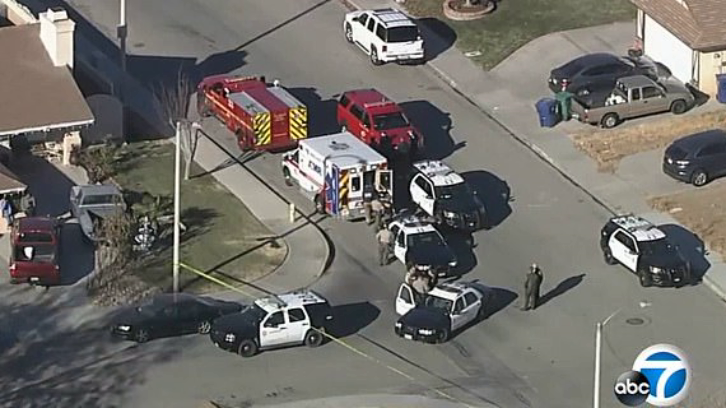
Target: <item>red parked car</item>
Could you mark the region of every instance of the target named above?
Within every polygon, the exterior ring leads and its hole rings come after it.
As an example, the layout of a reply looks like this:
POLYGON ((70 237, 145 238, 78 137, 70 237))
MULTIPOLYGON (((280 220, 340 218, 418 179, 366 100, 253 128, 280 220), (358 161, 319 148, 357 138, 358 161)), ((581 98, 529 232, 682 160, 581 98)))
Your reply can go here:
POLYGON ((28 283, 48 286, 60 284, 59 254, 60 250, 60 225, 56 219, 44 217, 24 217, 16 220, 13 225, 11 234, 10 275, 12 283, 28 283))
POLYGON ((338 124, 345 130, 350 132, 365 143, 373 147, 388 158, 392 158, 396 155, 402 155, 409 158, 415 157, 423 149, 423 138, 420 133, 410 122, 400 106, 375 89, 350 90, 342 94, 337 104, 337 116, 338 124))

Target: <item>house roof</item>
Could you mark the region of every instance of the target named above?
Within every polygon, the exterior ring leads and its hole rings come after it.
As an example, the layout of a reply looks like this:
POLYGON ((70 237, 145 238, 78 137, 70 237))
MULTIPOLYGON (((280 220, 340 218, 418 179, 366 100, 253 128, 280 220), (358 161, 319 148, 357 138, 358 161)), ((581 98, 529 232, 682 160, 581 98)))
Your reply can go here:
POLYGON ((0 136, 86 126, 93 123, 94 118, 68 67, 55 67, 40 38, 40 23, 26 25, 5 27, 0 28, 0 90, 5 98, 0 111, 0 136))
POLYGON ((20 181, 19 177, 6 167, 0 163, 0 194, 5 194, 21 192, 26 190, 27 186, 20 181))
POLYGON ((680 0, 685 4, 681 4, 678 0, 631 0, 631 2, 660 24, 670 31, 678 38, 693 49, 703 51, 714 51, 726 49, 726 26, 723 22, 726 18, 726 1, 720 0, 680 0))

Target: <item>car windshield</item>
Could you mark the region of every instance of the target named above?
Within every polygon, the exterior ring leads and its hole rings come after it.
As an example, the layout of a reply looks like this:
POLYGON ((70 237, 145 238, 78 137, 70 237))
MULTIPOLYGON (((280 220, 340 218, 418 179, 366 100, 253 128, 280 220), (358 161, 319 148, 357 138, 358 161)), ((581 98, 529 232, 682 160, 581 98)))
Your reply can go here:
POLYGON ((85 196, 83 200, 82 205, 107 205, 116 204, 122 202, 121 197, 115 194, 98 194, 92 195, 85 196))
POLYGON ((638 245, 642 253, 647 255, 651 255, 668 254, 674 252, 676 248, 665 238, 656 240, 639 242, 638 245))
POLYGON ((444 246, 445 244, 440 235, 437 232, 431 231, 418 234, 413 234, 408 236, 409 242, 409 246, 413 247, 414 246, 444 246))
POLYGON ((374 115, 374 126, 375 130, 382 131, 400 128, 409 126, 408 120, 406 118, 403 114, 399 112, 393 113, 374 115))
POLYGON ((15 249, 14 258, 17 261, 23 262, 46 263, 55 263, 55 252, 56 254, 55 246, 47 244, 34 244, 32 245, 16 245, 15 249))
POLYGON ((252 320, 257 323, 261 322, 263 318, 267 315, 267 312, 256 304, 253 304, 243 309, 241 313, 252 320))
POLYGON ((436 187, 435 189, 436 195, 439 199, 446 200, 450 200, 454 198, 459 198, 459 199, 468 197, 472 195, 472 191, 466 183, 458 183, 458 184, 436 187))
POLYGON ((155 298, 150 299, 141 303, 137 310, 140 313, 149 316, 153 316, 158 314, 162 311, 164 307, 171 303, 161 301, 155 298))
POLYGON ((435 308, 443 311, 447 313, 451 311, 453 303, 451 300, 449 300, 435 296, 427 296, 424 302, 425 307, 435 308))
POLYGON ((387 42, 391 43, 395 43, 416 41, 419 36, 419 32, 417 27, 413 26, 405 26, 403 27, 393 27, 388 29, 387 42))

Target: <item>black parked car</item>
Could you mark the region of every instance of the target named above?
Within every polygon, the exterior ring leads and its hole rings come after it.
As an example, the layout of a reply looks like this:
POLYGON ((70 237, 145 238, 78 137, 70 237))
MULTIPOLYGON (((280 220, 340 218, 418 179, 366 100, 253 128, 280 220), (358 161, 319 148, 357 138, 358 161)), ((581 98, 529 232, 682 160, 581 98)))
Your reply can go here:
POLYGON ((636 75, 644 75, 656 81, 660 79, 670 77, 671 73, 664 65, 644 56, 632 56, 622 57, 607 53, 595 53, 581 56, 559 67, 552 70, 548 82, 550 89, 554 92, 560 92, 564 86, 568 92, 581 96, 594 92, 611 92, 619 78, 636 75))
POLYGON ((662 168, 664 173, 676 179, 699 187, 718 177, 726 175, 726 132, 719 130, 712 130, 684 137, 673 142, 665 151, 662 168))
POLYGON ((154 338, 196 333, 204 334, 209 333, 213 321, 221 316, 241 311, 243 307, 241 304, 188 294, 160 294, 151 298, 137 306, 123 311, 114 321, 111 330, 113 336, 142 343, 154 338))

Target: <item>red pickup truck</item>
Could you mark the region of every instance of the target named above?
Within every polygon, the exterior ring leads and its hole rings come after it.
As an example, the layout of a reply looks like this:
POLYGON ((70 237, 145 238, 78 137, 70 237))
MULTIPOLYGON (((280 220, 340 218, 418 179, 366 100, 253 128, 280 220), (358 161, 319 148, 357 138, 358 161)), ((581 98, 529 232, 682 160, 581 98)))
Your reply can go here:
POLYGON ((59 262, 60 242, 60 224, 56 219, 44 217, 24 217, 16 220, 13 225, 11 235, 10 273, 11 283, 27 283, 47 286, 60 284, 61 279, 59 262))

